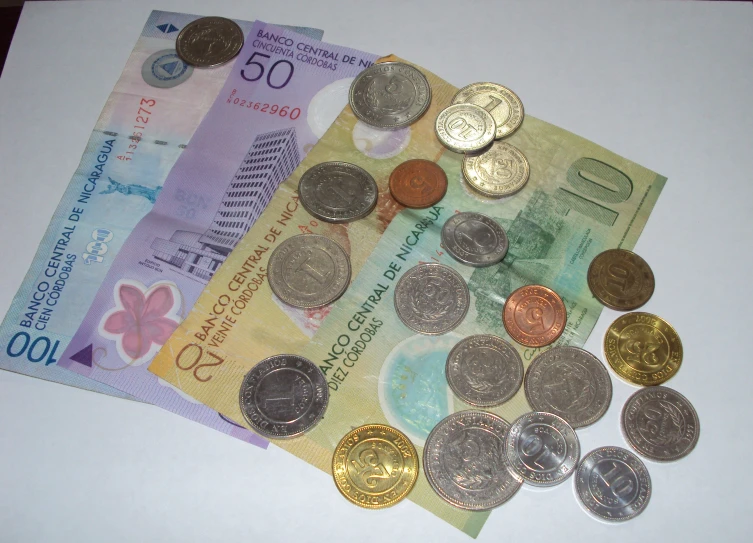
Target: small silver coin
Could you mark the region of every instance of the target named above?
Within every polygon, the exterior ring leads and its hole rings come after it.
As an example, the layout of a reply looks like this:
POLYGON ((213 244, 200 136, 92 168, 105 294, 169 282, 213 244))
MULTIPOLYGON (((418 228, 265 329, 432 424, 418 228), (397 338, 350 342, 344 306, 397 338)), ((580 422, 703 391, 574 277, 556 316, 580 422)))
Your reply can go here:
POLYGON ((153 87, 160 88, 171 88, 179 85, 189 79, 192 74, 194 68, 181 59, 177 54, 176 50, 172 49, 166 49, 157 52, 148 57, 142 66, 142 77, 147 84, 153 87))
POLYGON ((623 433, 628 443, 640 454, 652 460, 663 462, 676 460, 688 455, 695 447, 699 438, 700 425, 697 413, 687 398, 672 389, 661 386, 653 386, 640 389, 629 398, 623 407, 621 419, 623 433))
POLYGON ((239 25, 232 20, 221 17, 204 17, 191 22, 183 28, 176 39, 176 48, 178 56, 190 65, 204 68, 219 66, 232 60, 240 51, 244 43, 244 34, 239 25))
POLYGON ((268 268, 268 276, 271 289, 284 303, 301 308, 309 308, 325 306, 337 300, 346 290, 350 280, 351 272, 349 257, 343 248, 334 241, 324 236, 313 234, 303 234, 286 239, 275 249, 270 257, 268 268))
POLYGON ((287 354, 281 354, 264 359, 251 369, 244 377, 239 394, 240 407, 245 419, 252 428, 260 434, 269 438, 288 438, 297 436, 311 429, 322 417, 327 406, 329 397, 326 379, 317 366, 304 357, 287 354))
POLYGON ((372 176, 365 170, 353 164, 345 162, 332 161, 321 163, 310 168, 301 177, 298 188, 301 203, 308 212, 315 217, 325 222, 338 223, 356 220, 367 216, 376 206, 378 195, 378 187, 372 176))
POLYGON ((531 412, 520 417, 513 422, 505 440, 505 452, 513 474, 522 478, 525 482, 535 486, 550 486, 559 484, 568 478, 577 467, 580 454, 579 440, 573 428, 562 418, 554 414, 543 412, 531 412))
POLYGON ((427 110, 431 102, 431 88, 428 81, 421 71, 408 64, 397 62, 386 62, 372 65, 357 76, 351 85, 349 95, 349 103, 356 117, 365 123, 376 128, 393 130, 403 128, 416 122, 427 110))
POLYGON ((502 404, 514 396, 522 384, 524 369, 522 360, 516 349, 503 339, 493 335, 474 335, 463 339, 452 349, 448 356, 445 371, 448 384, 455 394, 465 402, 478 407, 489 407, 502 404))
POLYGON ((477 152, 486 148, 492 144, 496 133, 496 125, 491 114, 481 107, 473 104, 460 103, 451 105, 440 112, 435 120, 435 133, 440 142, 446 147, 452 151, 459 153, 477 152))
POLYGON ((419 333, 430 335, 438 335, 451 331, 461 323, 467 313, 470 302, 469 290, 462 276, 451 268, 440 264, 420 264, 408 270, 398 282, 395 289, 394 302, 397 315, 406 326, 419 333))
POLYGON ((441 232, 442 244, 451 256, 460 262, 473 267, 483 267, 499 263, 507 253, 509 246, 508 238, 503 228, 494 220, 482 214, 474 212, 461 212, 454 215, 445 222, 441 232))
POLYGON ((607 411, 612 397, 612 383, 608 372, 603 364, 591 353, 577 347, 563 346, 553 348, 537 356, 528 368, 525 378, 525 391, 528 401, 534 410, 553 413, 563 418, 574 428, 587 426, 599 420, 607 411))
POLYGON ((575 480, 576 493, 587 510, 602 519, 610 521, 625 521, 633 518, 642 512, 648 504, 652 491, 650 475, 642 461, 630 451, 619 447, 608 446, 595 449, 586 455, 578 468, 575 480))
POLYGON ((458 508, 475 511, 489 510, 509 500, 521 487, 522 481, 510 473, 503 447, 505 436, 511 425, 499 416, 483 411, 461 411, 448 416, 436 425, 426 440, 423 457, 424 469, 429 484, 441 498, 458 508))

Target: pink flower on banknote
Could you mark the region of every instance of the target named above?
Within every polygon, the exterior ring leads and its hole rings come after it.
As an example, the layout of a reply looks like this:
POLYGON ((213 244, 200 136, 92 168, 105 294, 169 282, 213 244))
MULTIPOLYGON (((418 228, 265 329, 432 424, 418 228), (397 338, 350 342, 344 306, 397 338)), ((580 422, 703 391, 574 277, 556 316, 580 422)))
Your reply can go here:
POLYGON ((115 341, 118 354, 130 365, 138 365, 150 360, 167 340, 177 327, 181 320, 177 312, 180 308, 180 292, 174 283, 162 281, 154 284, 147 289, 141 282, 130 280, 121 280, 114 287, 114 297, 116 306, 105 314, 100 322, 99 331, 102 336, 115 341))

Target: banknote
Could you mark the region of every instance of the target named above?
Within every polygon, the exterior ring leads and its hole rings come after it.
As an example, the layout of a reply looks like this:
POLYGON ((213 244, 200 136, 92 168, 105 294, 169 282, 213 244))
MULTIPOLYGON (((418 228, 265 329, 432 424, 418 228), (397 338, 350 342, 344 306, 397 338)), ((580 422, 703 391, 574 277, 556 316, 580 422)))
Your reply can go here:
MULTIPOLYGON (((107 101, 88 142, 80 162, 51 220, 30 267, 0 327, 0 368, 104 393, 126 397, 121 391, 60 368, 56 364, 81 321, 115 256, 136 224, 153 206, 168 173, 217 96, 231 70, 231 65, 210 69, 193 70, 175 55, 175 39, 181 29, 199 16, 153 10, 148 19, 120 77, 107 101)), ((319 40, 322 30, 294 27, 297 32, 319 40)), ((247 34, 253 22, 236 21, 247 34)))
MULTIPOLYGON (((569 132, 530 116, 509 140, 527 156, 531 168, 530 181, 522 191, 501 201, 478 197, 464 184, 460 155, 442 149, 433 133, 436 113, 448 104, 456 89, 424 69, 433 89, 433 105, 421 121, 400 132, 376 132, 358 122, 348 107, 275 196, 269 206, 209 284, 191 312, 156 357, 149 370, 206 404, 240 421, 239 388, 244 374, 261 359, 281 352, 303 355, 319 366, 328 381, 331 399, 323 420, 305 436, 275 443, 315 466, 329 473, 334 447, 349 430, 365 423, 387 423, 405 432, 421 452, 428 433, 447 414, 471 407, 454 397, 443 373, 448 352, 462 337, 480 333, 500 335, 516 346, 527 366, 539 350, 514 344, 503 327, 501 316, 506 297, 519 286, 536 283, 556 289, 566 304, 569 321, 557 345, 583 345, 602 310, 587 288, 586 273, 592 257, 608 247, 633 247, 667 179, 569 132), (271 293, 265 273, 269 254, 282 240, 308 230, 335 238, 352 256, 354 279, 344 296, 328 308, 306 311, 286 307, 271 293), (396 283, 409 268, 423 262, 438 262, 456 269, 467 282, 471 295, 470 310, 461 325, 452 332, 438 337, 415 334, 396 316, 393 298, 396 283), (299 206, 296 190, 302 171, 324 160, 343 160, 357 164, 372 174, 380 188, 378 209, 365 219, 345 225, 322 225, 299 206), (470 268, 451 259, 440 243, 440 229, 447 219, 459 211, 477 211, 496 219, 506 229, 511 246, 503 262, 486 268, 470 268), (404 209, 391 199, 387 186, 390 172, 404 160, 415 158, 434 160, 447 172, 449 187, 446 196, 433 207, 421 210, 404 209)), ((489 513, 473 513, 450 507, 433 492, 422 476, 408 498, 475 538, 489 513)), ((510 421, 530 409, 522 390, 508 402, 491 410, 510 421)), ((421 292, 411 302, 421 306, 421 292)), ((487 167, 505 169, 504 162, 487 167)), ((457 481, 463 482, 462 462, 457 481)), ((563 382, 563 394, 570 393, 563 382)))
POLYGON ((288 30, 258 21, 251 28, 244 45, 218 97, 168 175, 153 209, 139 221, 118 253, 73 338, 61 356, 57 365, 114 387, 143 400, 216 428, 227 428, 227 420, 146 370, 151 359, 188 312, 206 285, 268 203, 278 186, 298 165, 347 103, 347 92, 353 78, 377 59, 375 55, 310 39, 288 30))

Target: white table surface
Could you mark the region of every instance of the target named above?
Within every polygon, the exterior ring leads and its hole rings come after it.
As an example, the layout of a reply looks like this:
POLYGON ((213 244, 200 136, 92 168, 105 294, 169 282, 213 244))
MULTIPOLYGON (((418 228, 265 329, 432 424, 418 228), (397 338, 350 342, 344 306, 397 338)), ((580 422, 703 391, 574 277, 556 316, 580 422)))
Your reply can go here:
MULTIPOLYGON (((643 515, 619 526, 596 521, 582 511, 574 495, 572 480, 543 493, 525 489, 489 517, 478 541, 671 541, 748 540, 752 528, 751 423, 753 360, 750 347, 753 195, 753 5, 717 2, 550 2, 361 0, 276 2, 139 0, 127 2, 26 3, 0 83, 0 255, 0 314, 5 312, 28 267, 52 213, 78 163, 90 132, 152 8, 321 27, 328 41, 378 53, 394 53, 418 63, 459 86, 482 79, 509 85, 522 97, 527 112, 590 139, 670 178, 635 249, 653 266, 658 288, 645 309, 667 318, 680 333, 686 353, 681 371, 668 384, 692 400, 701 418, 701 440, 692 455, 672 464, 647 463, 655 491, 643 515)), ((154 407, 108 397, 0 371, 0 541, 288 541, 470 541, 468 537, 409 501, 384 511, 366 511, 340 497, 330 477, 272 445, 266 452, 154 407)), ((635 390, 613 375, 614 395, 610 410, 600 422, 578 434, 584 451, 610 444, 625 446, 617 420, 625 399, 635 390)), ((601 337, 617 313, 605 309, 585 347, 601 356, 601 337)))

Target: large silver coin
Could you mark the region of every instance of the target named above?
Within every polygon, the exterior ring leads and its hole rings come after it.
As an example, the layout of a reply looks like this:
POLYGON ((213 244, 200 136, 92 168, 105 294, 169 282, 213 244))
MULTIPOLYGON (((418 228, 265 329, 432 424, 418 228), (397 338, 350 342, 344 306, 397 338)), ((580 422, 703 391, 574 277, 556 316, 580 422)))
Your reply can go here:
POLYGON ((332 161, 321 163, 310 168, 301 177, 298 188, 301 204, 312 215, 326 222, 339 223, 360 219, 369 214, 376 206, 378 195, 378 187, 372 176, 363 169, 353 164, 345 162, 332 161))
POLYGON ((310 429, 321 419, 328 404, 328 387, 324 376, 317 366, 307 359, 298 355, 280 354, 262 360, 245 375, 240 390, 240 407, 245 419, 252 428, 262 435, 271 438, 287 438, 297 436, 310 429))
POLYGON ((349 257, 342 247, 334 241, 324 236, 312 234, 302 234, 285 240, 275 249, 270 257, 268 268, 268 276, 271 289, 284 303, 301 308, 312 308, 327 305, 338 299, 346 290, 350 280, 351 272, 349 257))
POLYGON ((534 410, 553 413, 562 417, 574 428, 587 426, 597 421, 606 413, 612 399, 612 383, 608 372, 603 364, 591 353, 576 347, 565 346, 553 348, 537 356, 527 370, 525 378, 525 391, 528 401, 534 410))
POLYGON ((650 477, 645 465, 638 457, 629 451, 619 447, 608 446, 595 449, 585 456, 578 469, 575 481, 576 492, 580 500, 589 512, 605 520, 614 521, 625 521, 633 518, 642 512, 648 504, 652 490, 650 477))
POLYGON ((551 486, 561 483, 571 475, 577 466, 580 454, 579 440, 573 428, 562 418, 554 414, 543 412, 531 412, 520 417, 512 424, 505 441, 505 450, 511 471, 528 483, 535 486, 551 486))
POLYGON ((459 508, 476 511, 488 510, 498 506, 510 499, 520 488, 522 481, 511 474, 508 468, 503 446, 505 437, 510 425, 499 416, 482 411, 461 411, 448 416, 437 424, 428 436, 424 448, 423 463, 428 482, 437 494, 447 502, 459 508))
POLYGON ((148 57, 142 66, 142 77, 148 85, 158 88, 171 88, 179 85, 189 79, 193 72, 194 68, 182 60, 174 49, 166 49, 156 52, 148 57))
POLYGON ((488 146, 493 142, 496 131, 496 126, 492 115, 477 105, 460 103, 448 106, 438 114, 435 124, 435 132, 440 142, 449 149, 458 153, 475 152, 480 151, 488 146))
POLYGON ((431 335, 439 335, 450 331, 459 325, 466 315, 470 302, 469 290, 463 278, 453 269, 440 264, 420 264, 408 270, 398 282, 395 289, 394 302, 397 315, 406 326, 419 333, 431 335))
POLYGON ((230 19, 219 17, 205 17, 196 20, 185 26, 176 39, 176 48, 178 56, 187 63, 202 68, 218 66, 227 63, 239 53, 244 43, 244 35, 240 26, 230 19))
POLYGON ((695 447, 699 438, 700 426, 697 413, 689 400, 679 393, 669 388, 661 386, 653 386, 640 389, 628 399, 623 408, 621 419, 622 430, 628 443, 640 454, 650 459, 658 461, 673 461, 688 455, 695 447))
POLYGON ((507 253, 509 246, 508 238, 503 228, 494 220, 482 214, 474 212, 461 212, 454 215, 445 222, 441 232, 442 243, 450 255, 461 263, 476 267, 482 267, 499 263, 507 253))
POLYGON ((413 124, 427 111, 431 101, 431 88, 427 79, 419 70, 407 64, 399 62, 377 63, 361 72, 350 85, 349 102, 355 116, 368 125, 383 129, 399 129, 413 124))
POLYGON ((478 407, 487 407, 499 405, 513 397, 522 384, 524 370, 523 363, 516 349, 501 338, 493 335, 474 335, 461 340, 449 353, 446 364, 446 377, 449 385, 455 394, 465 402, 478 407))

